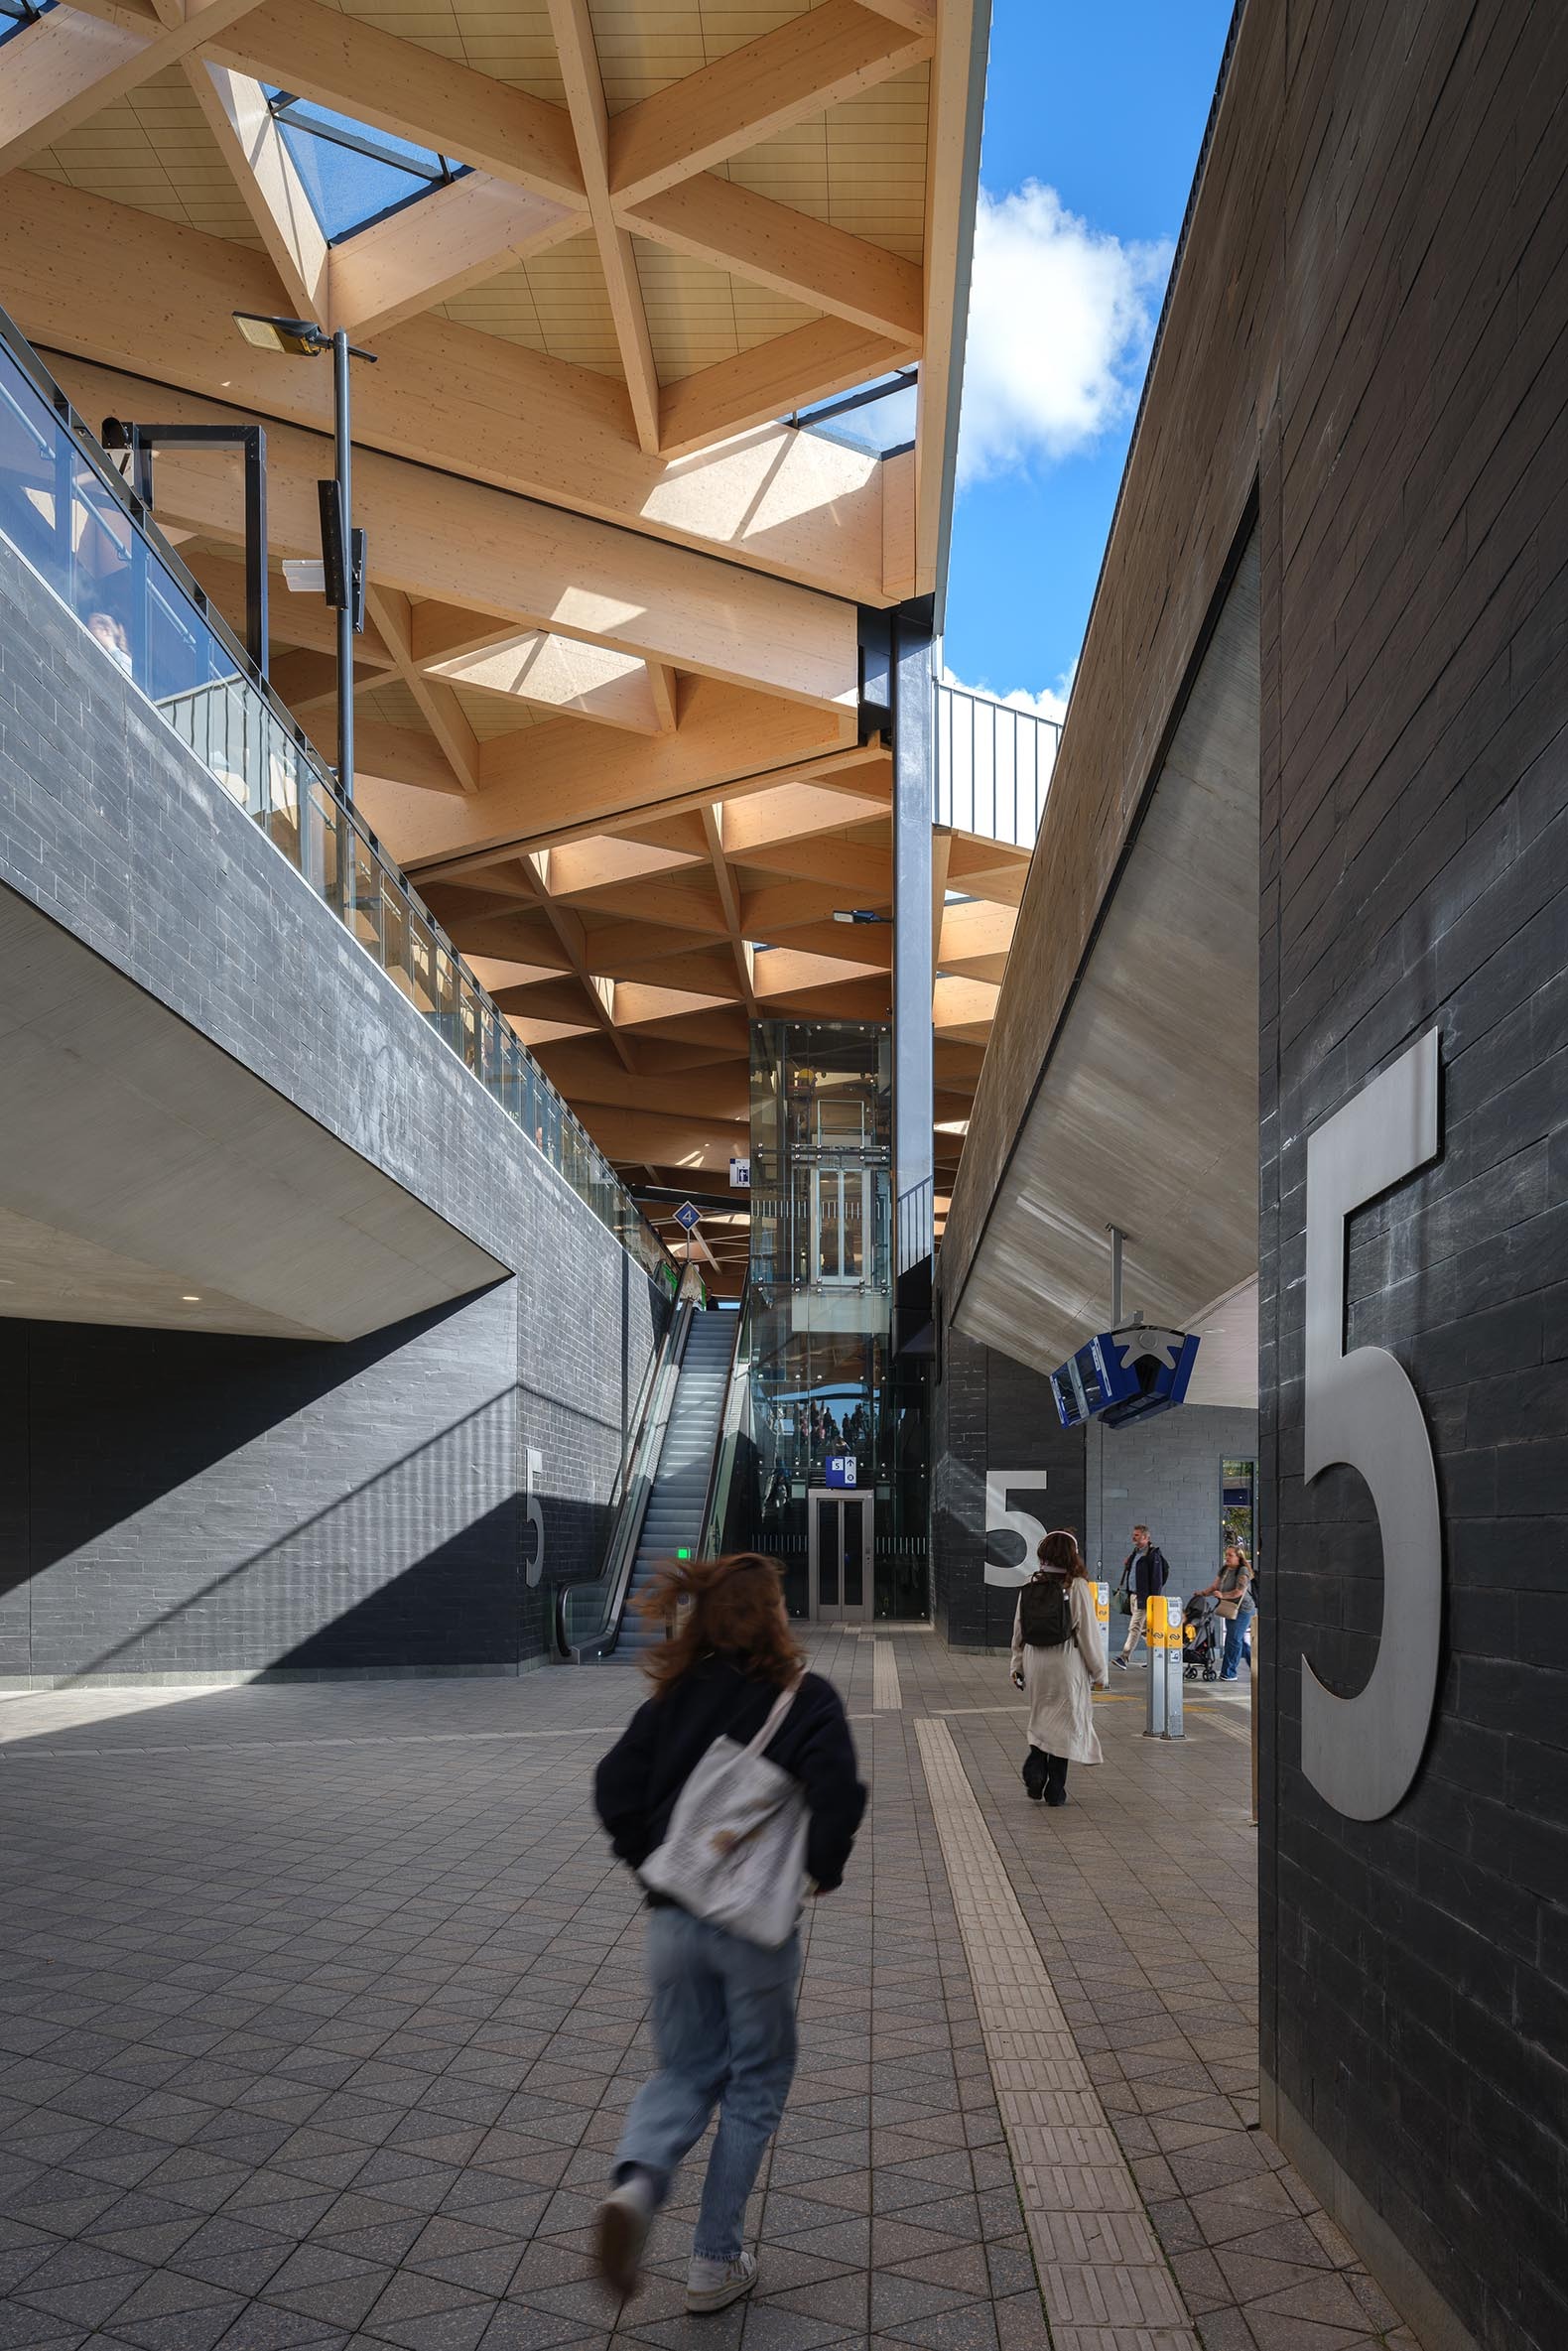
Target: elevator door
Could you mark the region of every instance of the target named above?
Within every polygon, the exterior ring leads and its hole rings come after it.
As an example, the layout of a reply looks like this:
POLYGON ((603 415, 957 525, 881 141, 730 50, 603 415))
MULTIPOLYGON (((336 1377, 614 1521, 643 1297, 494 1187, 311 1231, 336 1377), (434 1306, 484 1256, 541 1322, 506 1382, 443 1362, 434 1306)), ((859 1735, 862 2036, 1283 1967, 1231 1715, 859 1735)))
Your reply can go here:
POLYGON ((871 1621, 872 1583, 872 1498, 868 1495, 845 1494, 816 1490, 810 1492, 809 1613, 813 1622, 865 1624, 871 1621))

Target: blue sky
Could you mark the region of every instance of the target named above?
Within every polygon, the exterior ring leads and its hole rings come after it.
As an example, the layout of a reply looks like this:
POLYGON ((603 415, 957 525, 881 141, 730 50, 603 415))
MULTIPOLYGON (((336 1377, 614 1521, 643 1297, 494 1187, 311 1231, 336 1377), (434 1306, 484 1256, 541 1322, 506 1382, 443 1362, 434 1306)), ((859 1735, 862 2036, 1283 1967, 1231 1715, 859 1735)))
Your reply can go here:
POLYGON ((1115 496, 1150 341, 1208 112, 1233 0, 1114 0, 1092 10, 1043 0, 995 0, 958 493, 944 654, 951 675, 998 694, 1057 695, 1077 659, 1115 496))

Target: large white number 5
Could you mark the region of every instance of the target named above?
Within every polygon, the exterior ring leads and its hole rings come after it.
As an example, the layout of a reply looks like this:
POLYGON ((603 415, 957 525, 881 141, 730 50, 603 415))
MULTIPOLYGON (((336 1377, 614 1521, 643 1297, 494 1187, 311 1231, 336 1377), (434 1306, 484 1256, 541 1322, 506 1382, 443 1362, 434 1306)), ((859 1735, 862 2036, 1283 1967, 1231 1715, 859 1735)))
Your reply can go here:
POLYGON ((1350 1819, 1372 1820, 1392 1812, 1408 1790, 1419 1764, 1436 1697, 1441 1619, 1442 1545, 1438 1491, 1429 1437, 1414 1389, 1397 1360, 1382 1347, 1365 1346, 1345 1354, 1346 1218, 1432 1159, 1438 1150, 1438 1032, 1430 1032, 1310 1135, 1307 1150, 1304 1475, 1309 1482, 1331 1465, 1348 1464, 1366 1480, 1376 1510, 1383 1558, 1383 1620, 1375 1665, 1364 1689, 1351 1700, 1330 1693, 1302 1657, 1302 1768, 1325 1801, 1350 1819))
POLYGON ((1047 1474, 1039 1470, 986 1471, 984 1542, 988 1553, 992 1536, 1004 1532, 1019 1536, 1024 1547, 1017 1563, 1006 1567, 992 1562, 988 1556, 983 1561, 983 1581, 989 1585, 1011 1590, 1028 1582, 1034 1571, 1035 1555, 1047 1529, 1031 1512, 1013 1506, 1014 1496, 1039 1494, 1047 1488, 1047 1474))

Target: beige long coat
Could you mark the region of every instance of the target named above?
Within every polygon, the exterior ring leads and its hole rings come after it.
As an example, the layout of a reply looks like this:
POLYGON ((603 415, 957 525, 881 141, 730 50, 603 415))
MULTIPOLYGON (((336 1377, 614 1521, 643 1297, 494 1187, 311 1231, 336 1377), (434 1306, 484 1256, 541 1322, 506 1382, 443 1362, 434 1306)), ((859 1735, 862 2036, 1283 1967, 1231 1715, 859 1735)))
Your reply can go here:
POLYGON ((1029 1705, 1028 1740, 1032 1747, 1073 1763, 1098 1763, 1105 1760, 1093 1722, 1092 1689, 1108 1685, 1109 1675, 1106 1639, 1097 1617, 1094 1585, 1082 1578, 1073 1579, 1070 1596, 1076 1637, 1058 1648, 1030 1647, 1022 1641, 1020 1602, 1015 1614, 1011 1649, 1012 1670, 1023 1669, 1029 1705))

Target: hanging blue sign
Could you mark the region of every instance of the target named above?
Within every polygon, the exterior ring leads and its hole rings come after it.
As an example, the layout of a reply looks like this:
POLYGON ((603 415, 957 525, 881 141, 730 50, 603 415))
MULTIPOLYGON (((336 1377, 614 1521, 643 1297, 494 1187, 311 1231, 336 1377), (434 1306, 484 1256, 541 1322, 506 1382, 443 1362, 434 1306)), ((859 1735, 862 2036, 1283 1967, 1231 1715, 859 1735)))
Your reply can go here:
POLYGON ((826 1484, 831 1489, 849 1489, 857 1487, 857 1457, 845 1455, 827 1456, 826 1465, 826 1484))

